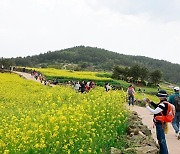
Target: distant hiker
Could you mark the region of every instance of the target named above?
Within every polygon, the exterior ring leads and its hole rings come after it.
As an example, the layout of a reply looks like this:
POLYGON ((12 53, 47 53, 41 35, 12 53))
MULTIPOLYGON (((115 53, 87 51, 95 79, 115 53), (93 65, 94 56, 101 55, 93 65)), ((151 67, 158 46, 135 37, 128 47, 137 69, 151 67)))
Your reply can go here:
POLYGON ((58 84, 58 79, 57 78, 53 80, 53 84, 56 85, 58 84))
POLYGON ((128 101, 129 106, 132 104, 134 107, 134 97, 135 91, 132 85, 129 85, 128 90, 127 88, 128 101))
POLYGON ((39 79, 42 84, 43 78, 42 74, 39 74, 39 79))
POLYGON ((32 76, 33 78, 34 72, 31 68, 30 72, 31 74, 31 78, 32 76))
POLYGON ((180 97, 179 92, 180 88, 178 87, 174 87, 174 91, 175 93, 173 95, 169 96, 169 100, 168 101, 175 106, 175 110, 176 110, 175 116, 172 122, 172 125, 175 131, 177 138, 180 139, 180 97))
POLYGON ((47 86, 51 86, 50 80, 47 80, 46 84, 47 86))
POLYGON ((13 66, 10 65, 9 68, 10 74, 13 70, 13 66))
POLYGON ((87 93, 90 89, 90 81, 88 81, 85 86, 85 90, 87 93))
POLYGON ((81 86, 78 80, 76 83, 75 81, 74 89, 78 92, 80 90, 81 86))
POLYGON ((4 65, 2 65, 1 67, 2 71, 4 69, 4 65))
POLYGON ((44 85, 48 84, 47 83, 47 80, 45 78, 44 80, 44 85))
POLYGON ((24 66, 22 69, 22 72, 25 72, 26 70, 24 66))
POLYGON ((107 93, 110 89, 112 89, 112 88, 109 83, 105 83, 105 89, 107 93))
POLYGON ((158 82, 157 87, 157 91, 161 90, 160 89, 160 86, 158 82))
POLYGON ((4 65, 1 65, 1 73, 4 73, 4 65))
POLYGON ((90 86, 89 84, 90 88, 94 88, 95 84, 93 81, 90 81, 90 86))
POLYGON ((107 88, 107 84, 109 83, 105 83, 104 87, 106 91, 108 91, 107 88))
POLYGON ((11 66, 11 71, 14 71, 14 66, 11 66))
POLYGON ((37 81, 38 77, 38 74, 35 70, 34 75, 34 76, 37 81))
POLYGON ((80 85, 82 87, 80 89, 82 94, 83 93, 85 92, 85 87, 86 89, 85 84, 86 86, 85 81, 82 81, 80 85))
POLYGON ((153 121, 156 127, 156 132, 157 138, 160 148, 160 154, 168 154, 168 150, 166 142, 164 130, 165 130, 166 123, 156 119, 158 119, 158 117, 162 117, 162 115, 166 116, 167 114, 168 109, 167 100, 168 95, 165 90, 161 90, 155 95, 159 98, 160 102, 157 104, 151 101, 147 98, 146 101, 146 107, 150 112, 154 114, 154 116, 153 121), (153 109, 148 105, 150 104, 156 109, 153 109))

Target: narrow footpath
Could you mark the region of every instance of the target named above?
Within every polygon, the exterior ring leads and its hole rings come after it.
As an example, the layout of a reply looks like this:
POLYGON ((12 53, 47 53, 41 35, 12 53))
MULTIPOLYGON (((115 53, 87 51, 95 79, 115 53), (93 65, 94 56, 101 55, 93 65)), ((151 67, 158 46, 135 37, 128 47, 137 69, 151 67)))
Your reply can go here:
MULTIPOLYGON (((42 84, 39 79, 36 80, 33 75, 32 77, 31 74, 23 72, 12 71, 15 73, 19 75, 24 77, 25 78, 29 80, 32 80, 38 82, 42 84)), ((51 88, 52 87, 56 86, 54 84, 50 84, 51 88)))
MULTIPOLYGON (((148 125, 146 126, 151 130, 152 134, 153 137, 156 142, 157 142, 156 135, 156 131, 154 127, 153 129, 153 121, 152 123, 153 115, 144 107, 134 106, 132 109, 132 110, 137 112, 140 118, 141 116, 142 120, 142 121, 144 125, 148 125)), ((180 140, 176 140, 178 139, 176 138, 174 130, 171 124, 169 122, 168 126, 169 130, 168 128, 168 134, 166 134, 166 139, 169 152, 169 154, 180 154, 180 140)))

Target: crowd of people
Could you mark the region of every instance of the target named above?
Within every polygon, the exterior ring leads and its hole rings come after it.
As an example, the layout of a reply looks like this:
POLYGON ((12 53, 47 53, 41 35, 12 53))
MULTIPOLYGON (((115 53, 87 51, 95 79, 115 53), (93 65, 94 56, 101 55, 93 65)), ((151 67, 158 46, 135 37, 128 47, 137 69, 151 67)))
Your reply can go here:
MULTIPOLYGON (((36 80, 40 79, 39 80, 42 84, 50 86, 51 83, 50 80, 47 80, 46 77, 37 71, 35 70, 31 70, 31 76, 35 78, 36 80)), ((54 84, 54 83, 53 82, 53 84, 54 84)))
POLYGON ((95 85, 94 81, 89 81, 87 82, 83 81, 81 82, 77 81, 73 83, 73 85, 74 89, 78 92, 84 93, 89 91, 91 89, 95 87, 95 85))
MULTIPOLYGON (((95 85, 94 81, 90 80, 92 81, 85 82, 85 81, 78 82, 80 81, 69 81, 65 83, 64 84, 68 86, 72 86, 75 90, 77 92, 85 93, 89 91, 91 89, 95 87, 95 85)), ((35 78, 36 80, 40 80, 40 81, 42 84, 50 86, 52 83, 52 85, 56 85, 59 84, 58 80, 56 79, 51 80, 47 80, 46 77, 37 71, 33 70, 31 70, 31 76, 35 78)))

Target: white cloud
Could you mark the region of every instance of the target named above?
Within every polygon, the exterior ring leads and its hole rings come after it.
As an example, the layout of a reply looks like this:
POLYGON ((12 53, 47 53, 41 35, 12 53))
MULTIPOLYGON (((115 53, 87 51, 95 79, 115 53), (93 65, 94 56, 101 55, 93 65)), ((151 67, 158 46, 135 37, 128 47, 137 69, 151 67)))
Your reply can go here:
POLYGON ((150 15, 152 20, 158 20, 162 22, 165 22, 177 20, 179 21, 180 19, 179 15, 180 11, 179 9, 180 3, 180 1, 176 0, 133 0, 86 0, 87 4, 94 9, 97 9, 106 8, 112 11, 117 12, 121 14, 137 15, 138 14, 148 14, 150 15))

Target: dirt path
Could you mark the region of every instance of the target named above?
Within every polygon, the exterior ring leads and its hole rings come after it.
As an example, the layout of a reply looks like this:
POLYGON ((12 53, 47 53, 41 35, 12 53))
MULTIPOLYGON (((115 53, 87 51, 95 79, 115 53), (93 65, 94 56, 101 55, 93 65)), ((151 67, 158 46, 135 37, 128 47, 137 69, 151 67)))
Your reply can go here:
MULTIPOLYGON (((29 80, 31 80, 41 83, 39 79, 36 80, 33 75, 32 77, 31 74, 23 72, 12 71, 15 73, 20 75, 29 80)), ((50 84, 50 86, 54 87, 55 85, 54 84, 50 84)))
MULTIPOLYGON (((138 114, 142 119, 143 124, 147 125, 150 130, 151 130, 153 138, 157 141, 156 136, 156 132, 154 127, 153 129, 153 121, 152 123, 153 115, 144 107, 135 106, 131 109, 137 112, 138 114)), ((169 126, 168 134, 166 136, 167 145, 168 145, 169 154, 180 154, 180 140, 176 140, 178 139, 176 138, 174 130, 171 124, 167 125, 169 126)))

